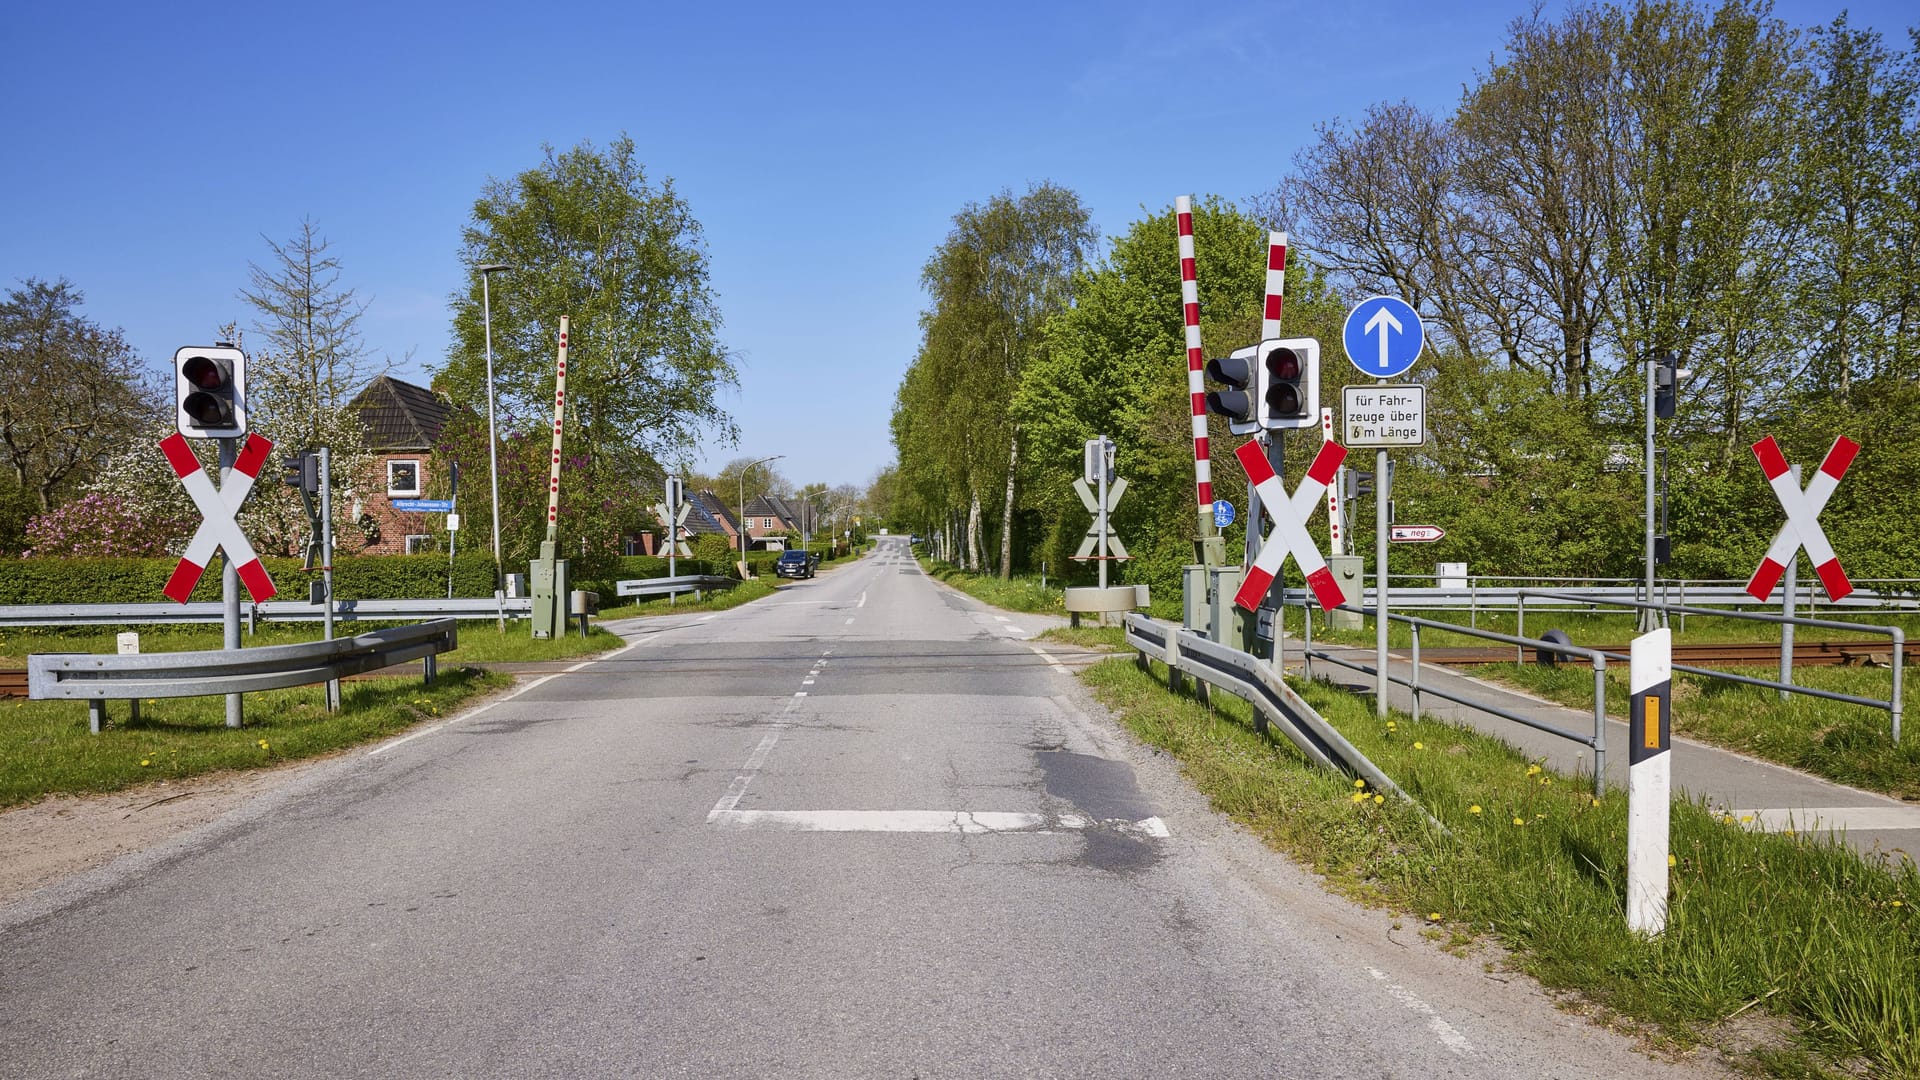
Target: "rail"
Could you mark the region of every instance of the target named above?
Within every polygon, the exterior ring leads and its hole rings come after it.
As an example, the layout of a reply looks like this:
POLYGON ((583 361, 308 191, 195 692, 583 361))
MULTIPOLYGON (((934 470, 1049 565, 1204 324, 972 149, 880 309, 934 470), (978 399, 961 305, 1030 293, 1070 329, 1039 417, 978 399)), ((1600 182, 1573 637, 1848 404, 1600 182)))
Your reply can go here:
MULTIPOLYGON (((1409 688, 1414 720, 1421 718, 1421 694, 1427 694, 1590 747, 1594 755, 1593 782, 1596 797, 1605 794, 1606 726, 1605 706, 1607 655, 1599 651, 1550 640, 1529 638, 1389 612, 1388 621, 1408 624, 1411 633, 1410 676, 1395 676, 1390 669, 1384 674, 1387 681, 1409 688), (1594 687, 1593 728, 1591 734, 1582 734, 1479 700, 1420 683, 1421 657, 1420 632, 1424 628, 1446 631, 1555 654, 1584 657, 1592 666, 1594 687)), ((1313 658, 1380 678, 1379 666, 1362 664, 1313 647, 1311 610, 1304 620, 1303 649, 1309 677, 1313 658)), ((1338 609, 1370 616, 1377 615, 1377 609, 1344 604, 1338 609)))
MULTIPOLYGON (((1569 609, 1622 600, 1642 600, 1645 586, 1637 584, 1587 584, 1597 579, 1505 578, 1476 576, 1394 575, 1389 580, 1391 609, 1407 611, 1469 611, 1471 625, 1477 625, 1477 615, 1517 611, 1519 592, 1548 592, 1534 587, 1539 583, 1579 585, 1586 603, 1567 603, 1569 609), (1400 582, 1458 582, 1454 585, 1404 585, 1400 582)), ((1920 612, 1920 582, 1912 579, 1879 579, 1856 582, 1857 590, 1838 603, 1821 599, 1814 581, 1801 582, 1796 589, 1796 603, 1809 610, 1820 608, 1865 612, 1920 612), (1876 590, 1868 585, 1887 586, 1876 590)), ((1758 601, 1748 594, 1744 582, 1672 579, 1655 581, 1655 594, 1661 607, 1708 605, 1731 608, 1774 606, 1777 601, 1758 601)), ((1306 593, 1291 587, 1282 595, 1285 605, 1297 604, 1306 593)), ((1376 590, 1367 584, 1359 601, 1369 605, 1376 590)))
POLYGON ((437 655, 457 647, 457 623, 450 618, 383 629, 335 640, 247 649, 128 654, 67 653, 32 654, 28 659, 28 697, 87 701, 92 732, 98 733, 104 723, 106 701, 209 696, 316 684, 422 658, 426 683, 435 679, 437 655))
POLYGON ((1268 662, 1234 648, 1210 640, 1180 626, 1158 622, 1143 613, 1129 612, 1124 615, 1126 642, 1137 651, 1137 662, 1144 667, 1149 659, 1161 660, 1169 669, 1170 683, 1177 689, 1183 675, 1246 699, 1253 707, 1255 731, 1264 732, 1276 726, 1308 759, 1319 765, 1363 778, 1378 792, 1391 794, 1416 808, 1437 828, 1441 824, 1290 688, 1268 662))
MULTIPOLYGON (((1848 622, 1775 614, 1667 604, 1652 604, 1635 600, 1592 599, 1582 595, 1543 590, 1520 590, 1518 617, 1523 628, 1528 595, 1561 602, 1582 602, 1597 606, 1613 606, 1660 613, 1718 617, 1790 627, 1809 627, 1884 636, 1891 640, 1891 693, 1885 700, 1802 686, 1783 680, 1769 680, 1675 662, 1672 670, 1715 679, 1889 711, 1892 740, 1897 744, 1902 737, 1905 636, 1902 627, 1848 622)), ((1792 654, 1781 668, 1786 674, 1792 654)), ((1790 649, 1783 634, 1783 649, 1790 649)))

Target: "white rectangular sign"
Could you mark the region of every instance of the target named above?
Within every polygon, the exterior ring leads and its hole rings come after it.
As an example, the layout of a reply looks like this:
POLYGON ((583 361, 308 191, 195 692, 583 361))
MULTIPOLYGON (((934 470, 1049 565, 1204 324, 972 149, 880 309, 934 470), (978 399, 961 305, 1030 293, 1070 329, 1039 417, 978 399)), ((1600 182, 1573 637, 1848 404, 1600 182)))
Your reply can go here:
POLYGON ((1424 386, 1418 385, 1343 386, 1343 442, 1350 447, 1411 447, 1425 445, 1426 433, 1424 386))

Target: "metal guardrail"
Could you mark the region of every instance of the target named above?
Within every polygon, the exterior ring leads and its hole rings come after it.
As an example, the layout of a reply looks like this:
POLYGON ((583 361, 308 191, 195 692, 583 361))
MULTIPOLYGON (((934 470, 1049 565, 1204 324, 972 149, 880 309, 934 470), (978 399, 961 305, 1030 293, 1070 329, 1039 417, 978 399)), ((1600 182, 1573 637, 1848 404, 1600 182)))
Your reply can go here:
MULTIPOLYGON (((1389 584, 1392 610, 1441 611, 1467 610, 1470 614, 1470 626, 1480 613, 1513 612, 1520 606, 1519 594, 1537 595, 1549 591, 1522 584, 1489 585, 1470 577, 1462 588, 1397 585, 1400 580, 1433 580, 1425 575, 1394 575, 1389 584)), ((1893 581, 1883 583, 1906 587, 1880 590, 1858 589, 1838 603, 1821 598, 1812 580, 1796 588, 1798 606, 1809 611, 1818 608, 1859 612, 1920 612, 1920 583, 1893 581)), ((1672 581, 1657 581, 1655 591, 1658 608, 1698 605, 1739 608, 1778 607, 1779 600, 1758 601, 1746 592, 1744 583, 1672 581)), ((1564 610, 1583 610, 1594 605, 1630 601, 1643 602, 1643 588, 1632 585, 1580 587, 1580 601, 1565 601, 1564 610)), ((1290 607, 1311 594, 1291 587, 1284 592, 1282 602, 1290 607)), ((1370 584, 1364 588, 1361 604, 1371 607, 1376 590, 1370 584)), ((1535 583, 1543 579, 1524 579, 1535 583)))
MULTIPOLYGON (((1390 669, 1385 673, 1388 682, 1408 687, 1412 701, 1412 719, 1419 720, 1421 712, 1421 695, 1425 693, 1589 747, 1594 753, 1593 783, 1596 797, 1605 794, 1606 726, 1605 706, 1607 655, 1595 650, 1549 640, 1510 635, 1389 612, 1388 621, 1408 624, 1411 635, 1410 677, 1395 676, 1390 669), (1420 632, 1423 627, 1480 638, 1554 654, 1585 657, 1592 666, 1594 687, 1593 728, 1591 734, 1582 734, 1491 704, 1429 686, 1421 686, 1420 632)), ((1359 663, 1313 648, 1311 609, 1305 611, 1303 643, 1309 677, 1313 658, 1378 677, 1380 673, 1377 660, 1375 666, 1359 663)), ((1338 609, 1370 616, 1377 615, 1377 609, 1344 604, 1338 609)))
MULTIPOLYGON (((27 605, 0 606, 0 627, 219 624, 224 616, 220 602, 162 603, 27 605)), ((531 617, 531 598, 418 599, 335 600, 335 621, 414 621, 430 619, 490 619, 531 617)), ((243 606, 250 625, 266 622, 316 622, 324 619, 324 605, 298 601, 270 601, 243 606)))
POLYGON ((685 592, 692 592, 698 600, 702 591, 729 589, 741 583, 738 579, 717 575, 680 575, 673 577, 623 580, 616 582, 616 595, 621 597, 675 595, 685 592))
POLYGON ((1217 643, 1178 625, 1157 622, 1141 612, 1129 612, 1124 615, 1126 642, 1139 653, 1138 661, 1143 667, 1149 658, 1159 660, 1168 667, 1172 684, 1179 689, 1179 676, 1190 677, 1245 699, 1253 706, 1256 730, 1262 732, 1275 725, 1311 762, 1365 779, 1376 792, 1389 793, 1415 807, 1437 828, 1441 824, 1290 688, 1268 662, 1224 644, 1217 643))
POLYGON ((91 730, 98 733, 105 718, 105 703, 110 700, 210 696, 314 684, 421 659, 425 661, 425 681, 431 683, 436 675, 436 655, 457 647, 457 623, 449 618, 384 629, 335 640, 245 649, 132 654, 48 653, 28 656, 28 694, 29 698, 84 700, 88 702, 91 730))

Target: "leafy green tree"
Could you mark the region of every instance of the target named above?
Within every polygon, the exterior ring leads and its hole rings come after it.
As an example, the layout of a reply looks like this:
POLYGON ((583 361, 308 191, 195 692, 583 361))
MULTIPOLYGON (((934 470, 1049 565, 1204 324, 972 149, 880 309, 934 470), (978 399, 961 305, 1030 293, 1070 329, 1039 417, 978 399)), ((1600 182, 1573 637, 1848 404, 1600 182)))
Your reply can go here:
POLYGON ((921 320, 925 339, 915 365, 924 370, 904 388, 917 399, 907 407, 918 429, 903 431, 911 447, 937 461, 949 489, 957 483, 965 492, 969 566, 980 568, 983 498, 993 488, 1001 495, 999 573, 1010 577, 1022 432, 1008 408, 1039 342, 1044 321, 1070 304, 1072 276, 1091 254, 1098 234, 1076 193, 1050 183, 1040 183, 1019 197, 1006 190, 982 204, 970 204, 954 217, 954 228, 924 267, 922 281, 932 304, 921 320))
POLYGON ((630 138, 623 136, 603 150, 585 142, 559 154, 548 146, 540 166, 487 184, 463 233, 461 262, 470 272, 470 287, 453 296, 455 346, 435 381, 455 404, 486 415, 487 393, 481 281, 475 267, 497 262, 514 268, 492 276, 491 299, 495 381, 500 426, 507 431, 545 430, 551 422, 559 318, 569 316, 568 443, 591 456, 614 455, 633 471, 692 448, 696 435, 710 431, 729 444, 737 433, 718 398, 738 382, 734 364, 719 339, 720 314, 709 283, 709 261, 700 224, 671 181, 649 179, 630 138))
MULTIPOLYGON (((29 279, 0 301, 0 383, 7 391, 0 399, 0 463, 11 476, 13 486, 40 513, 77 493, 107 455, 134 439, 143 422, 160 411, 159 388, 150 380, 120 330, 104 327, 79 312, 84 296, 71 282, 29 279)), ((9 523, 0 533, 15 533, 25 523, 9 523)))

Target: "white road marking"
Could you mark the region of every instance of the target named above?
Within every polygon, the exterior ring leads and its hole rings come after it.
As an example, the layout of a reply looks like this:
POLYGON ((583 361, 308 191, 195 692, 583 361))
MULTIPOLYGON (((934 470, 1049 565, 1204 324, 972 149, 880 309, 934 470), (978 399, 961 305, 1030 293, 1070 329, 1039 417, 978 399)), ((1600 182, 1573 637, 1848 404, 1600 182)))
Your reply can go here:
POLYGON ((994 617, 997 621, 1004 622, 1009 622, 1010 620, 1007 616, 999 615, 995 615, 994 617))
POLYGON ((1122 819, 1098 820, 1075 814, 1052 816, 1037 813, 934 810, 877 811, 828 810, 820 811, 739 811, 730 804, 709 814, 707 823, 742 829, 770 829, 779 831, 979 834, 1002 833, 1054 834, 1098 828, 1162 839, 1171 835, 1164 822, 1156 816, 1136 821, 1122 819))
POLYGON ((855 621, 854 617, 848 617, 845 621, 845 625, 851 625, 855 621))
MULTIPOLYGON (((1439 1016, 1433 1007, 1400 985, 1389 983, 1387 987, 1388 992, 1405 1007, 1426 1017, 1428 1028, 1448 1050, 1457 1054, 1467 1054, 1473 1051, 1471 1043, 1456 1029, 1439 1016)), ((1390 976, 1377 969, 1368 967, 1368 973, 1377 980, 1386 981, 1390 976)))
POLYGON ((1766 808, 1731 811, 1732 816, 1742 823, 1764 831, 1777 832, 1792 829, 1799 831, 1866 830, 1880 831, 1887 830, 1920 829, 1920 809, 1897 806, 1846 806, 1842 807, 1766 808))
POLYGON ((867 601, 867 593, 863 591, 857 604, 856 603, 856 608, 863 608, 867 601))
POLYGON ((1045 650, 1037 646, 1029 645, 1029 650, 1039 656, 1048 664, 1056 670, 1065 671, 1065 665, 1045 650))
POLYGON ((817 681, 813 678, 807 678, 803 680, 802 685, 813 685, 817 681))
POLYGON ((714 613, 702 617, 697 621, 702 622, 706 622, 719 617, 720 613, 714 613))

